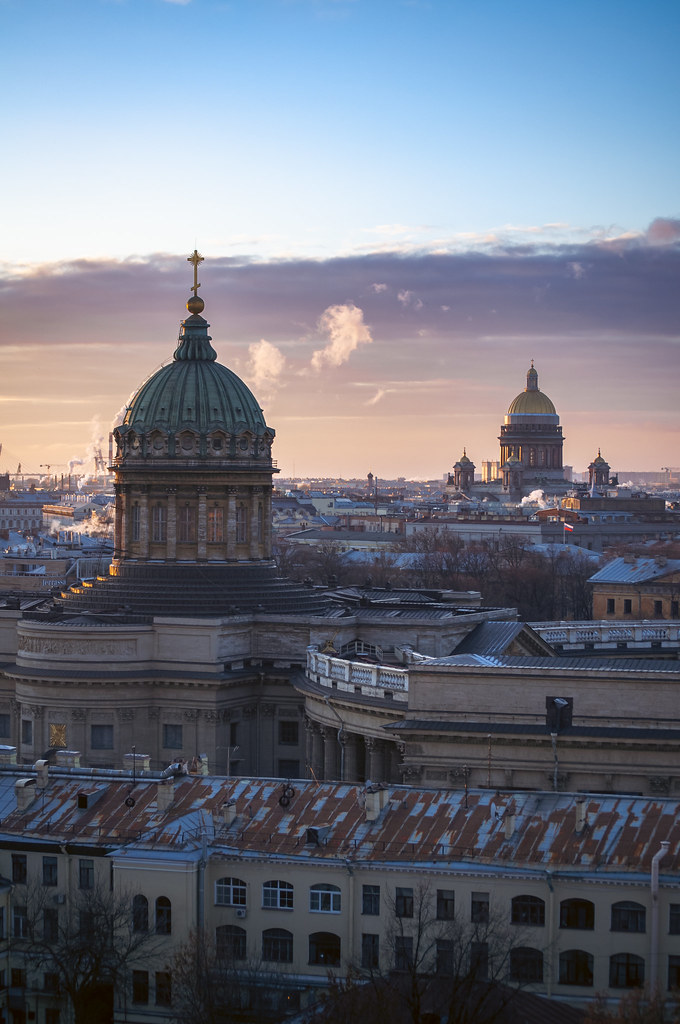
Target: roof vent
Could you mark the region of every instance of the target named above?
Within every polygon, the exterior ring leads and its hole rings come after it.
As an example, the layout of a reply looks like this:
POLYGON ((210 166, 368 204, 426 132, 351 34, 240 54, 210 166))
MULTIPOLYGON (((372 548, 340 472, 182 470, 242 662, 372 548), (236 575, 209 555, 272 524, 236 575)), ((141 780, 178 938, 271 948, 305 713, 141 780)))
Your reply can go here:
POLYGON ((373 784, 369 782, 365 789, 365 799, 366 821, 375 821, 387 804, 389 800, 389 791, 387 787, 381 783, 373 784))
POLYGON ((575 806, 575 830, 577 834, 580 834, 584 829, 587 823, 587 804, 585 799, 577 799, 575 806))
POLYGON ((331 828, 331 824, 321 824, 323 825, 311 826, 306 829, 306 844, 320 846, 325 845, 331 828))
POLYGON ((77 794, 76 802, 78 810, 84 810, 91 809, 94 804, 103 796, 106 791, 106 787, 101 787, 97 788, 85 789, 80 790, 77 794))
POLYGON ((47 785, 48 779, 48 761, 45 759, 41 759, 36 761, 33 767, 36 772, 36 783, 41 785, 43 787, 47 785))
POLYGON ((16 780, 15 785, 15 794, 17 802, 17 810, 22 813, 27 810, 35 798, 36 790, 35 779, 31 778, 21 778, 16 780))
POLYGON ((157 792, 157 810, 160 812, 166 812, 174 803, 174 779, 171 778, 158 783, 157 792))
POLYGON ((0 765, 15 765, 17 762, 17 749, 15 746, 5 745, 0 745, 0 765))
POLYGON ((68 750, 57 750, 55 756, 57 767, 76 768, 80 768, 80 764, 81 752, 68 750))

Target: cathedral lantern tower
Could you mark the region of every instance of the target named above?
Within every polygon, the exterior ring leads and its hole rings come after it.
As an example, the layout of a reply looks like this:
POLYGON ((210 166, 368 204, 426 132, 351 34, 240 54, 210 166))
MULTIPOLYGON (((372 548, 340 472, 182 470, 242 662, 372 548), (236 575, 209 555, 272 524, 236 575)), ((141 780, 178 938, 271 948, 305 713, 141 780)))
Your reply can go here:
POLYGON ((610 481, 610 466, 602 456, 599 448, 597 456, 588 467, 589 477, 589 487, 591 491, 601 488, 606 489, 610 481))
POLYGON ((474 485, 475 464, 468 458, 465 447, 462 456, 454 465, 453 482, 456 490, 469 494, 474 485))
POLYGON ((506 480, 507 476, 504 467, 511 465, 514 480, 518 479, 517 473, 521 472, 522 486, 539 486, 564 480, 562 430, 554 404, 538 387, 538 375, 532 361, 527 376, 527 387, 510 404, 500 433, 500 464, 506 480))

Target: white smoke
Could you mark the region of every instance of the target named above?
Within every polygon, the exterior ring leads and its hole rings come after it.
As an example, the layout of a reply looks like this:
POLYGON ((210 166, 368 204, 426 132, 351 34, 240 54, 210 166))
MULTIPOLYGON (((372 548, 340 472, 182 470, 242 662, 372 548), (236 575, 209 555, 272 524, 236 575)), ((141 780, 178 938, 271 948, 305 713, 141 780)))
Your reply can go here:
POLYGON ((327 334, 330 340, 326 347, 313 352, 311 363, 313 370, 320 371, 325 364, 337 367, 346 362, 359 345, 371 343, 373 339, 369 328, 363 321, 363 311, 352 303, 341 305, 335 305, 327 308, 318 321, 318 327, 321 332, 327 334))
POLYGON ((520 507, 537 504, 541 508, 546 508, 551 507, 551 503, 547 499, 545 493, 542 489, 536 489, 528 495, 523 497, 520 504, 520 507))
POLYGON ((262 338, 260 341, 249 346, 249 375, 252 379, 254 390, 258 393, 263 393, 260 397, 271 394, 274 389, 280 385, 280 379, 285 367, 286 362, 285 357, 279 348, 262 338))

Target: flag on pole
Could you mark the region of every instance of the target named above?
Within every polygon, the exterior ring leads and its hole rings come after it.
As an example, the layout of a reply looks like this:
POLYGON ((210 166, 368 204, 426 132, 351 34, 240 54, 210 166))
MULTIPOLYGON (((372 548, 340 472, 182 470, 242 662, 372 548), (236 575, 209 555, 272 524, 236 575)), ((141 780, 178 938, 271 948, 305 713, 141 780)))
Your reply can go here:
POLYGON ((574 526, 566 522, 563 523, 564 530, 569 532, 573 532, 574 526))

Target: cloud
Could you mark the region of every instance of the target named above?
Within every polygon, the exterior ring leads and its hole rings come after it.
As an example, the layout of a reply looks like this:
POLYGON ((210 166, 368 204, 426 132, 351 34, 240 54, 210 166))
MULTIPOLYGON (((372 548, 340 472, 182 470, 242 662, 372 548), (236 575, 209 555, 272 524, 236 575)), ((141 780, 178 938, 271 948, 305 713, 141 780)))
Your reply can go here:
POLYGON ((680 239, 680 220, 668 218, 656 218, 650 225, 646 233, 646 238, 649 243, 653 245, 663 245, 675 243, 680 239))
POLYGON ((388 290, 388 285, 384 283, 373 283, 369 286, 369 290, 377 294, 383 293, 388 290))
POLYGON ((367 400, 364 404, 368 406, 376 405, 388 392, 384 389, 380 388, 373 397, 367 400))
POLYGON ((397 296, 398 300, 404 308, 411 308, 415 310, 419 310, 423 308, 423 303, 421 299, 415 297, 414 293, 411 290, 403 289, 398 292, 397 296))
POLYGON ((319 371, 326 364, 337 367, 346 362, 359 345, 372 343, 370 328, 364 323, 362 310, 352 303, 328 307, 320 317, 317 325, 321 333, 327 334, 330 340, 326 347, 313 353, 311 363, 313 369, 319 371))
POLYGON ((280 379, 285 369, 286 363, 285 357, 279 348, 265 339, 250 345, 248 351, 249 356, 248 371, 255 392, 260 393, 262 397, 270 397, 273 390, 280 385, 280 379))

